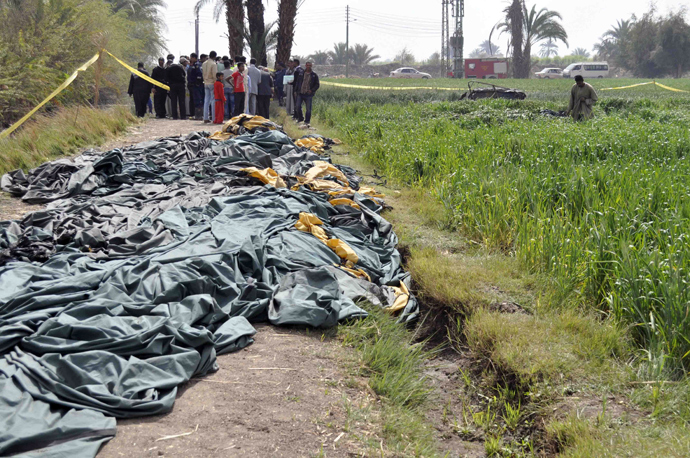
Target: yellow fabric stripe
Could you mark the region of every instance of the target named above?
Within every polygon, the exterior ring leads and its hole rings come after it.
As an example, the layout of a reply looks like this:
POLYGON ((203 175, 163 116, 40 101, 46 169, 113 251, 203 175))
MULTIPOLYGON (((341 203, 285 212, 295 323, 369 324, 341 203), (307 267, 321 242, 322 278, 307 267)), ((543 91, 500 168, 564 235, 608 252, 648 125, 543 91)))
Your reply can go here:
POLYGON ((614 90, 618 90, 632 88, 646 85, 655 84, 654 82, 644 82, 646 83, 641 83, 627 86, 606 88, 599 89, 599 91, 614 90))
POLYGON ((670 91, 686 93, 690 92, 690 91, 681 90, 676 88, 669 87, 657 82, 655 82, 655 85, 662 88, 670 91))
POLYGON ((434 90, 457 91, 461 91, 465 89, 457 88, 433 87, 394 87, 372 86, 353 85, 340 83, 335 83, 328 81, 321 81, 321 85, 328 85, 336 87, 350 88, 361 89, 384 90, 434 90))
POLYGON ((147 81, 168 91, 170 90, 170 87, 157 81, 146 75, 140 72, 127 64, 115 56, 107 50, 103 50, 109 55, 115 59, 115 60, 126 68, 133 73, 147 81))
POLYGON ((670 87, 654 81, 650 82, 646 82, 628 86, 619 87, 605 88, 599 89, 599 91, 618 90, 638 87, 648 85, 655 85, 664 89, 675 92, 689 93, 690 91, 687 91, 670 87))
POLYGON ((23 117, 7 129, 1 132, 0 133, 0 139, 6 138, 42 107, 66 88, 75 80, 79 73, 87 69, 98 60, 99 54, 97 53, 89 60, 81 66, 72 74, 56 89, 45 99, 23 117))

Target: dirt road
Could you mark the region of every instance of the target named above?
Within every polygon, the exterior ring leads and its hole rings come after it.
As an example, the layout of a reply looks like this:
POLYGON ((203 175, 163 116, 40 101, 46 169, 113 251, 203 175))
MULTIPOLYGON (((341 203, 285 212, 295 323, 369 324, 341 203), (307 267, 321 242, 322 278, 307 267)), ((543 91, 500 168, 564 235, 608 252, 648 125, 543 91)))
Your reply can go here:
MULTIPOLYGON (((118 421, 116 437, 105 445, 98 456, 103 458, 160 456, 177 457, 288 457, 321 456, 338 457, 369 456, 373 444, 380 444, 383 456, 393 456, 384 451, 383 440, 379 438, 380 426, 367 415, 375 416, 381 404, 365 379, 357 376, 357 352, 344 346, 335 338, 336 332, 304 329, 278 328, 267 325, 257 325, 256 342, 240 352, 219 356, 217 362, 220 370, 208 376, 194 379, 179 388, 177 399, 172 412, 163 415, 118 421)), ((134 126, 123 136, 107 143, 99 148, 104 151, 162 137, 187 134, 193 131, 215 131, 219 127, 196 121, 151 120, 134 126)), ((450 456, 480 456, 479 444, 466 443, 453 434, 449 425, 441 425, 441 413, 433 411, 428 414, 436 425, 440 448, 453 451, 450 456)), ((452 365, 447 371, 437 363, 429 372, 429 383, 446 398, 457 375, 457 368, 452 365)), ((5 194, 0 199, 0 219, 18 219, 26 212, 38 210, 41 206, 30 206, 5 194)))

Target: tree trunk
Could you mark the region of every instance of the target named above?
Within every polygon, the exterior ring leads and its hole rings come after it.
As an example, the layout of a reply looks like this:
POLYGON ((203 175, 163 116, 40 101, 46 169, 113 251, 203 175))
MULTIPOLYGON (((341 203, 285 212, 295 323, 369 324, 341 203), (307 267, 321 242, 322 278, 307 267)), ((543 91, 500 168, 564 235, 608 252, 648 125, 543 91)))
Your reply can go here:
POLYGON ((259 46, 257 51, 258 55, 252 55, 251 58, 256 58, 260 65, 267 66, 267 62, 266 43, 264 37, 265 30, 264 15, 264 8, 262 0, 246 0, 247 16, 251 40, 259 46))
POLYGON ((529 78, 531 71, 531 44, 526 42, 523 54, 523 67, 520 78, 529 78))
POLYGON ((516 78, 524 78, 523 45, 524 38, 523 35, 523 28, 524 18, 522 0, 513 0, 508 12, 511 29, 511 43, 513 58, 513 73, 516 78))
POLYGON ((243 38, 244 18, 244 10, 242 0, 226 0, 226 20, 228 28, 229 52, 231 58, 242 55, 244 46, 243 38))
POLYGON ((278 35, 276 61, 285 63, 291 58, 292 47, 294 38, 295 22, 298 6, 298 0, 280 0, 278 11, 279 15, 278 30, 278 35))

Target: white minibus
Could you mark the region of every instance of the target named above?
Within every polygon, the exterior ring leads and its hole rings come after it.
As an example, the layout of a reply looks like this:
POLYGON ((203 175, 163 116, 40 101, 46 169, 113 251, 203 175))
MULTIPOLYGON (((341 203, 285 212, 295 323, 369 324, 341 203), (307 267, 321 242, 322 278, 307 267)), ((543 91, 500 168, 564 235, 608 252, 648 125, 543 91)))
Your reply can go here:
POLYGON ((577 63, 574 63, 570 65, 563 70, 563 78, 572 78, 578 75, 581 75, 585 78, 604 78, 609 76, 609 66, 607 62, 581 62, 577 63))

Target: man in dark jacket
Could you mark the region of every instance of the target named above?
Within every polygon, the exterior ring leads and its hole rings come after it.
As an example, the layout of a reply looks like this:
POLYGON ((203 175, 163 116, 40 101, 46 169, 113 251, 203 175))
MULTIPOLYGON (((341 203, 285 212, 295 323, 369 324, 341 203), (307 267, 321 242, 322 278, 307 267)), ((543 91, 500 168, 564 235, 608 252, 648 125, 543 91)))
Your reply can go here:
POLYGON ((297 100, 295 110, 296 118, 298 122, 305 122, 308 126, 311 120, 312 102, 313 97, 320 86, 319 77, 312 69, 312 62, 307 62, 303 73, 295 77, 295 89, 297 92, 297 100), (306 113, 304 117, 302 115, 302 103, 304 102, 306 106, 306 113))
POLYGON ((265 67, 260 67, 260 80, 258 85, 257 108, 257 114, 269 120, 270 102, 274 86, 272 77, 265 67))
MULTIPOLYGON (((150 97, 151 91, 153 85, 149 82, 135 74, 132 74, 130 79, 128 91, 129 96, 134 98, 135 110, 137 116, 142 118, 146 115, 147 103, 150 97)), ((141 62, 138 63, 138 71, 148 76, 149 75, 144 68, 144 64, 141 62)))
POLYGON ((186 119, 185 94, 186 73, 184 67, 178 63, 172 63, 166 70, 166 79, 170 88, 172 119, 186 119), (180 111, 178 116, 178 105, 180 111))
MULTIPOLYGON (((154 105, 157 118, 161 119, 166 117, 166 107, 167 91, 159 87, 155 86, 153 87, 154 99, 154 105)), ((166 80, 166 76, 165 59, 161 56, 158 60, 159 65, 152 70, 151 76, 154 80, 167 85, 166 80)))
POLYGON ((190 110, 193 105, 193 112, 189 115, 193 115, 195 120, 203 120, 204 91, 202 65, 198 60, 198 55, 195 53, 190 53, 190 63, 187 72, 187 83, 190 94, 190 110))
POLYGON ((286 73, 285 65, 281 62, 277 62, 275 66, 276 70, 274 77, 275 96, 278 100, 280 106, 284 106, 284 77, 286 73))
POLYGON ((292 83, 293 88, 294 108, 292 115, 294 120, 298 120, 297 106, 297 101, 300 90, 300 86, 297 85, 303 76, 305 71, 300 65, 299 59, 295 58, 293 59, 294 71, 294 79, 292 83))

